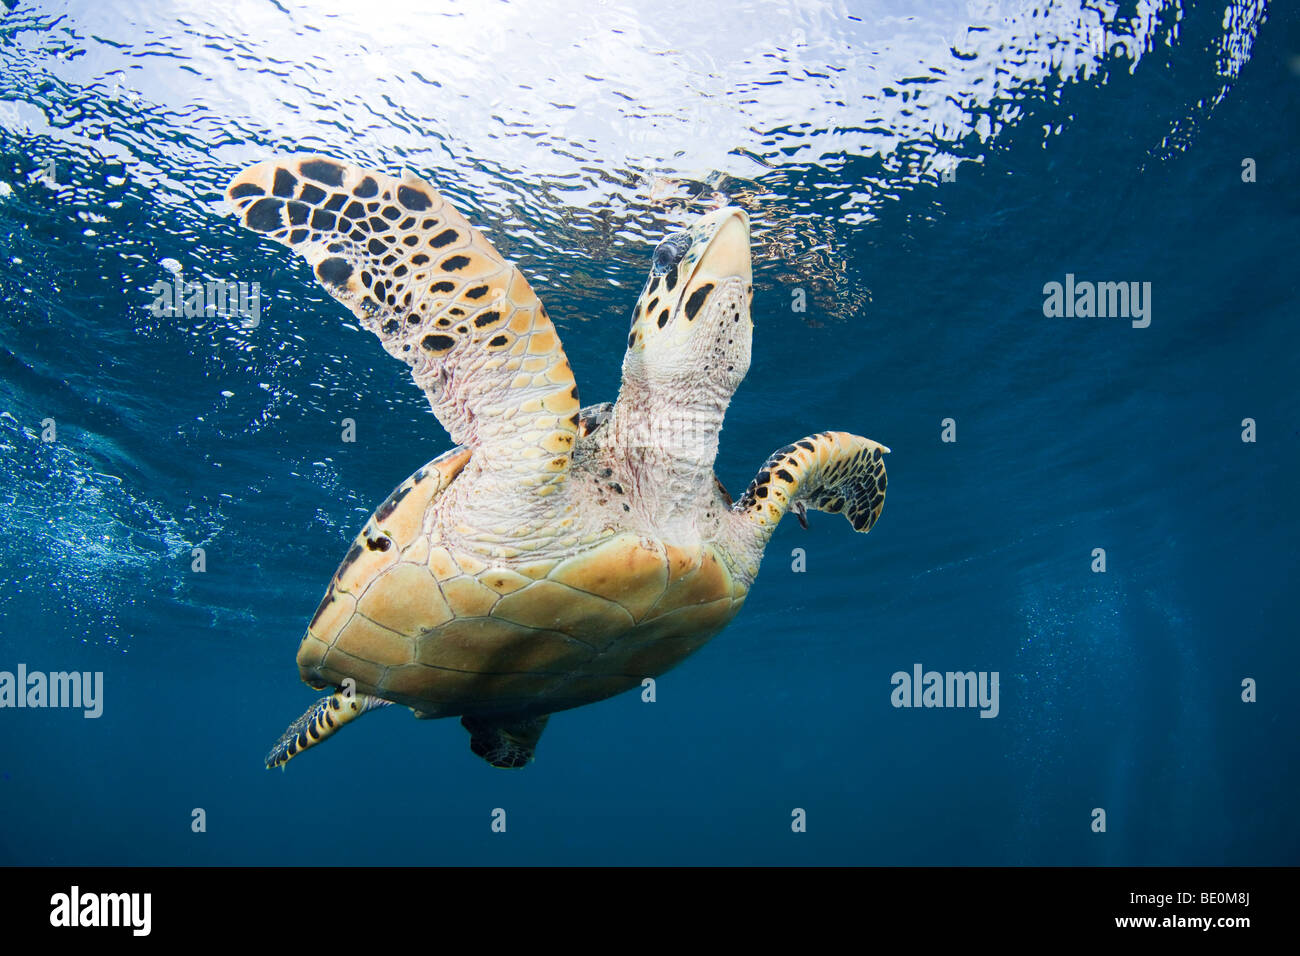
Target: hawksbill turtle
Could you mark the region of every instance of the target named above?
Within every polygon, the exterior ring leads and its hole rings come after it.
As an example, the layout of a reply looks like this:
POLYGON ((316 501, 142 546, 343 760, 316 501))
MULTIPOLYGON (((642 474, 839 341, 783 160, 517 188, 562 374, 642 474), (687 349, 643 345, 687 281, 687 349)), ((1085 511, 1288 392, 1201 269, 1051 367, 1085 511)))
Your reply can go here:
POLYGON ((458 716, 471 735, 471 751, 499 768, 529 763, 550 714, 611 697, 668 671, 722 630, 742 607, 776 523, 789 511, 806 527, 805 509, 844 514, 857 532, 869 532, 881 514, 886 486, 883 445, 850 433, 824 431, 783 446, 769 457, 739 500, 733 501, 713 471, 724 414, 750 363, 752 282, 749 219, 739 208, 718 208, 660 242, 631 321, 617 402, 584 407, 554 324, 523 275, 427 183, 407 173, 400 179, 316 154, 260 162, 238 174, 225 192, 244 226, 291 248, 311 265, 320 284, 406 365, 456 446, 418 469, 379 506, 350 547, 308 626, 296 658, 302 680, 318 690, 334 689, 291 725, 266 757, 267 767, 278 767, 369 710, 396 702, 423 718, 458 716))

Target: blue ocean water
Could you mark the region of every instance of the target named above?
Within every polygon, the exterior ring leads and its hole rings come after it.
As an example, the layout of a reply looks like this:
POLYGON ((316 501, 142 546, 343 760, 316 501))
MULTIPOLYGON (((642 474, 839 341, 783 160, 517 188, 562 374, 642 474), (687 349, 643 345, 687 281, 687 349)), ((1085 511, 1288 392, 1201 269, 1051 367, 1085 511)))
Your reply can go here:
POLYGON ((26 864, 1249 864, 1299 863, 1296 561, 1300 337, 1295 328, 1300 20, 1292 6, 1259 2, 656 4, 654 17, 629 2, 434 4, 311 2, 17 3, 0 19, 0 670, 103 672, 102 712, 0 707, 0 862, 26 864), (724 633, 659 681, 654 704, 632 693, 553 717, 531 766, 501 772, 472 755, 456 721, 415 721, 400 707, 373 714, 276 773, 261 767, 268 745, 314 698, 293 663, 303 629, 360 523, 400 480, 451 444, 406 375, 287 251, 240 229, 220 198, 225 183, 251 161, 304 150, 425 177, 521 265, 556 321, 587 403, 615 397, 630 311, 661 236, 724 201, 745 207, 754 225, 754 357, 723 429, 717 474, 736 494, 775 447, 821 429, 853 430, 891 446, 885 514, 865 538, 831 514, 781 523, 744 611, 724 633), (174 276, 260 283, 259 320, 155 315, 152 286, 174 276), (999 673, 999 710, 893 707, 893 674, 923 669, 999 673), (1044 286, 1072 281, 1149 283, 1149 319, 1046 316, 1044 286))

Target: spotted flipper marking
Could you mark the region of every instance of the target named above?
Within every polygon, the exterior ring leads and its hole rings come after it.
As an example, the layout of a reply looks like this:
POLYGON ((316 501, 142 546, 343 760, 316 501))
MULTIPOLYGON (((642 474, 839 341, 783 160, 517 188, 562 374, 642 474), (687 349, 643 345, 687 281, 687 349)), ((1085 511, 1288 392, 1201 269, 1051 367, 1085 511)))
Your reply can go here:
POLYGON ((495 767, 504 768, 521 768, 534 759, 536 745, 549 719, 549 714, 530 719, 504 722, 467 716, 462 717, 461 723, 471 734, 470 749, 495 767))
POLYGON ((289 727, 265 757, 266 769, 281 767, 300 752, 316 745, 336 733, 338 729, 370 710, 389 705, 389 701, 366 694, 346 694, 341 690, 319 700, 289 727))
POLYGON ((793 511, 803 524, 805 509, 844 514, 855 530, 864 533, 869 532, 882 513, 886 487, 886 475, 883 457, 890 449, 874 441, 845 432, 823 432, 783 447, 770 456, 732 510, 744 515, 770 534, 786 511, 793 511))
POLYGON ((522 274, 432 188, 416 177, 396 178, 321 156, 300 155, 258 163, 239 174, 225 191, 245 226, 292 248, 311 265, 320 284, 378 336, 388 352, 406 363, 452 440, 480 452, 479 464, 517 475, 526 486, 560 483, 567 471, 580 422, 576 384, 556 330, 522 274))

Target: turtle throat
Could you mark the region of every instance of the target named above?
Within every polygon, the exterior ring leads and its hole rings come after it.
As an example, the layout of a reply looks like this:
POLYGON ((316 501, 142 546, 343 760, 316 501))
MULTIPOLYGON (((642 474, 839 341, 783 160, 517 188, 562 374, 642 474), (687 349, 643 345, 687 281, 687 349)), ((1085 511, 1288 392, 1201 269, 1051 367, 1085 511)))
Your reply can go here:
POLYGON ((619 470, 633 483, 632 498, 651 525, 672 538, 674 530, 687 534, 703 504, 712 500, 715 493, 714 463, 717 455, 719 434, 731 395, 730 390, 693 390, 687 402, 678 391, 657 388, 644 382, 625 379, 608 425, 608 444, 621 466, 619 470))
POLYGON ((657 247, 653 268, 634 310, 623 365, 622 385, 609 425, 608 449, 627 478, 635 485, 635 506, 655 533, 689 540, 717 495, 713 470, 720 428, 730 400, 750 365, 752 277, 749 222, 743 210, 727 206, 701 217, 685 231, 671 236, 657 247))

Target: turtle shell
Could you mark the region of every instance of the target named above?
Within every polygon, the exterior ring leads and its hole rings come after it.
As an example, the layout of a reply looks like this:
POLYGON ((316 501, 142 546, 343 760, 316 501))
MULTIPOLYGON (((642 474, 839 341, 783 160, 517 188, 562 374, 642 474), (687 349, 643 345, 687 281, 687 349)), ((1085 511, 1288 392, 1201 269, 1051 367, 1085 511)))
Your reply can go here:
POLYGON ((614 534, 567 557, 508 567, 488 563, 468 551, 446 547, 423 528, 429 506, 460 472, 471 455, 468 449, 455 449, 416 472, 372 516, 341 564, 303 639, 297 658, 303 680, 315 687, 340 686, 350 677, 359 691, 406 705, 427 717, 533 715, 575 707, 620 693, 672 668, 725 627, 742 605, 747 592, 711 545, 686 550, 628 532, 614 534))

